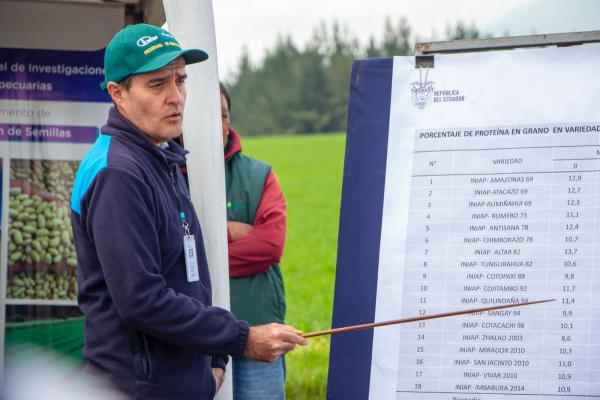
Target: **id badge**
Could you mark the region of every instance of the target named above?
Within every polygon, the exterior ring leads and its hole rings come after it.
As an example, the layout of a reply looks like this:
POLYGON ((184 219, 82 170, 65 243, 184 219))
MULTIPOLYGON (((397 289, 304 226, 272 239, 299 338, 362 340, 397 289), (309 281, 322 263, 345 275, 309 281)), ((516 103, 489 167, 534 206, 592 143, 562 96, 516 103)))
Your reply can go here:
POLYGON ((187 282, 194 282, 199 280, 199 276, 197 260, 195 239, 193 235, 185 235, 184 238, 183 243, 185 259, 187 278, 187 282))

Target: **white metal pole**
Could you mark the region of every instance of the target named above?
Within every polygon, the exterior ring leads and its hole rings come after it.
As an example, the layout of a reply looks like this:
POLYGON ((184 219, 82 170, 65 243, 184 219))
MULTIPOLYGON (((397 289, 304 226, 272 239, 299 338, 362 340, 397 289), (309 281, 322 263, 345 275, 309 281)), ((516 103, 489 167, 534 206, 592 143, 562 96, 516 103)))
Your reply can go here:
MULTIPOLYGON (((187 165, 191 196, 202 226, 213 291, 213 303, 218 306, 229 309, 229 284, 226 221, 226 206, 223 148, 216 43, 213 12, 211 0, 163 0, 169 30, 178 40, 184 48, 201 48, 210 55, 207 61, 187 67, 188 79, 186 83, 187 95, 183 126, 185 146, 190 152, 187 165)), ((220 400, 232 399, 231 364, 229 364, 228 372, 224 383, 216 398, 220 400)))

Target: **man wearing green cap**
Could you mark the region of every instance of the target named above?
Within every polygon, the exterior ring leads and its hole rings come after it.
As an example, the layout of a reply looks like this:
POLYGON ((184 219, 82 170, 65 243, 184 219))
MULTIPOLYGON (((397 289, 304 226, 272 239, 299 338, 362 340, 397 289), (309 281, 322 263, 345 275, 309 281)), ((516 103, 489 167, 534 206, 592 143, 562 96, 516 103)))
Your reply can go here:
POLYGON ((83 159, 76 177, 71 198, 72 222, 78 261, 79 305, 85 317, 85 346, 83 351, 90 371, 104 375, 129 397, 137 399, 211 399, 220 386, 228 355, 248 357, 273 362, 298 344, 306 344, 300 332, 291 326, 272 324, 250 327, 226 310, 211 305, 211 287, 200 226, 179 167, 185 160, 186 151, 171 140, 181 134, 186 93, 185 84, 185 65, 204 61, 209 56, 200 49, 183 50, 171 34, 160 28, 145 24, 129 25, 117 33, 107 46, 105 56, 105 79, 100 86, 110 94, 114 104, 97 140, 83 159))

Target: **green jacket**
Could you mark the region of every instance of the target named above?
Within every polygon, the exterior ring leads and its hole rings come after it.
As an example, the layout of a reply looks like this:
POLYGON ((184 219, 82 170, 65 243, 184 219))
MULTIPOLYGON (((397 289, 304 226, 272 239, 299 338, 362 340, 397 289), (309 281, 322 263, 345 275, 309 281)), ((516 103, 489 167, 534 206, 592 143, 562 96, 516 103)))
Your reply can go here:
MULTIPOLYGON (((254 275, 236 278, 230 278, 230 289, 231 309, 238 319, 245 320, 251 325, 255 325, 273 322, 283 323, 286 309, 283 280, 279 264, 273 264, 264 272, 254 275)), ((227 221, 237 221, 249 224, 253 224, 258 206, 260 202, 264 184, 271 169, 270 165, 264 162, 245 155, 238 151, 225 160, 226 189, 227 203, 227 221)), ((233 139, 239 140, 239 136, 233 139)))

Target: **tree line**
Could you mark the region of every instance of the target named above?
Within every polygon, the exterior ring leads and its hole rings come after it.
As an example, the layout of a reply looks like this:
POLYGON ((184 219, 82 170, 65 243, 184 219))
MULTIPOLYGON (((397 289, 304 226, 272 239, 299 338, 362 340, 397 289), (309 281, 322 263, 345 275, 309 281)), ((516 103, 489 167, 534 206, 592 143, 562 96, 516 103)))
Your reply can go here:
MULTIPOLYGON (((224 82, 232 97, 232 124, 244 135, 291 134, 345 131, 349 76, 353 59, 411 55, 417 37, 405 17, 395 22, 386 17, 381 38, 370 37, 365 45, 361 46, 358 39, 343 25, 335 21, 328 25, 322 22, 316 27, 312 36, 303 46, 298 46, 288 35, 279 37, 260 62, 252 64, 247 50, 243 49, 235 73, 224 82)), ((473 25, 458 22, 446 28, 446 39, 450 40, 481 37, 480 31, 473 25)))

